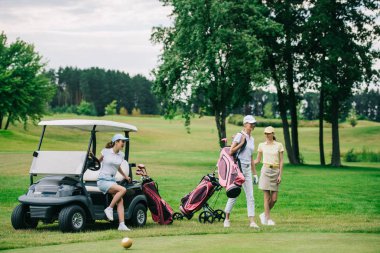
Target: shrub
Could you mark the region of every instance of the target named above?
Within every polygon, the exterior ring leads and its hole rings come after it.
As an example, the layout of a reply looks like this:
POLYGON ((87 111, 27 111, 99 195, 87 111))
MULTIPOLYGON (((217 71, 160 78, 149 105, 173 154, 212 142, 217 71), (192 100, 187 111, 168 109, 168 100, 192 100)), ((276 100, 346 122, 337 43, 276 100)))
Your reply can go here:
POLYGON ((117 102, 118 101, 114 100, 112 102, 105 107, 105 114, 108 115, 115 115, 117 112, 116 108, 117 106, 117 102))
POLYGON ((128 114, 128 112, 126 108, 125 107, 121 107, 119 111, 119 114, 125 116, 129 115, 128 114))
POLYGON ((50 111, 53 113, 75 113, 76 115, 77 111, 77 106, 72 105, 70 106, 63 106, 51 108, 50 111))
POLYGON ((351 126, 354 127, 356 126, 358 122, 357 121, 357 117, 356 112, 354 108, 352 108, 349 113, 348 119, 351 126))
POLYGON ((348 151, 344 156, 344 160, 347 162, 358 162, 358 157, 356 153, 355 154, 354 149, 352 149, 348 151))
POLYGON ((354 149, 349 150, 344 156, 344 160, 347 162, 380 162, 380 152, 378 152, 370 151, 369 149, 365 148, 363 148, 361 152, 355 152, 354 149))
POLYGON ((134 108, 132 111, 132 116, 140 116, 141 114, 141 112, 139 108, 134 108))
POLYGON ((92 116, 96 115, 96 110, 94 104, 86 101, 84 100, 82 100, 80 104, 77 107, 76 113, 80 115, 87 115, 92 116))

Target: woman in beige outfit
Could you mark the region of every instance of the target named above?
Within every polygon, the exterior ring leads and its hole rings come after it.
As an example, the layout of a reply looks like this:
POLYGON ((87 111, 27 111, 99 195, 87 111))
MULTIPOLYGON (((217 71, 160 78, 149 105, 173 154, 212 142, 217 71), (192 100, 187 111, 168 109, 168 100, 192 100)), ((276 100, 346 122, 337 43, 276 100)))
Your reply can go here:
POLYGON ((270 217, 270 211, 274 206, 277 200, 278 194, 279 185, 281 182, 281 178, 283 170, 283 155, 284 149, 282 144, 276 141, 274 134, 274 128, 270 126, 265 128, 264 132, 266 136, 266 142, 260 143, 258 147, 258 154, 254 164, 260 163, 262 157, 263 159, 263 164, 259 181, 259 189, 263 190, 264 194, 264 206, 265 212, 259 215, 262 225, 275 225, 275 223, 270 217))

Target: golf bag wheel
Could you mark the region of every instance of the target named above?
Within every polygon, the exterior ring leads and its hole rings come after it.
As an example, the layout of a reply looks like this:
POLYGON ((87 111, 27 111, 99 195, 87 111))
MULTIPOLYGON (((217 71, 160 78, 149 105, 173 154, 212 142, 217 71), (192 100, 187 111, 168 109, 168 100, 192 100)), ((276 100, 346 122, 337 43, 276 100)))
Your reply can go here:
POLYGON ((199 222, 204 223, 210 223, 210 224, 214 222, 214 216, 211 212, 207 211, 202 211, 204 212, 201 212, 198 219, 199 219, 199 222))
POLYGON ((85 228, 86 222, 86 218, 85 211, 80 206, 76 205, 72 205, 64 208, 60 211, 58 219, 59 223, 59 227, 62 232, 77 232, 81 231, 85 228))
POLYGON ((13 210, 11 218, 12 226, 16 229, 27 229, 36 228, 38 224, 38 220, 31 219, 30 216, 29 206, 23 205, 24 204, 20 204, 13 210))
POLYGON ((183 216, 184 217, 181 213, 175 212, 173 215, 173 220, 183 220, 183 216))
POLYGON ((218 209, 213 212, 215 219, 215 220, 220 221, 224 221, 226 217, 226 215, 224 211, 219 209, 218 209))

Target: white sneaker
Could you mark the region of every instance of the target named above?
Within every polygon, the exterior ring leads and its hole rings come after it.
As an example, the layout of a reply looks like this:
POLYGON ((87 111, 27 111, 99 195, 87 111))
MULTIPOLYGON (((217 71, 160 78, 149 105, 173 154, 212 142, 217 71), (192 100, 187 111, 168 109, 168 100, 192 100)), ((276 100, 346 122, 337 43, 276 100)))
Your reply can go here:
POLYGON ((106 217, 109 219, 107 220, 113 221, 113 209, 109 207, 107 207, 104 211, 106 215, 106 217))
POLYGON ((118 230, 121 231, 130 231, 132 230, 128 228, 124 223, 125 222, 123 222, 119 224, 118 230))
POLYGON ((272 220, 270 218, 267 222, 267 225, 270 226, 274 226, 275 224, 276 223, 272 220))
POLYGON ((251 228, 259 229, 259 227, 255 222, 251 222, 250 225, 251 228))
POLYGON ((224 227, 226 228, 230 227, 230 220, 227 220, 227 218, 224 222, 224 227))
POLYGON ((265 213, 261 213, 259 216, 260 218, 261 224, 266 225, 268 225, 267 219, 266 218, 265 213))

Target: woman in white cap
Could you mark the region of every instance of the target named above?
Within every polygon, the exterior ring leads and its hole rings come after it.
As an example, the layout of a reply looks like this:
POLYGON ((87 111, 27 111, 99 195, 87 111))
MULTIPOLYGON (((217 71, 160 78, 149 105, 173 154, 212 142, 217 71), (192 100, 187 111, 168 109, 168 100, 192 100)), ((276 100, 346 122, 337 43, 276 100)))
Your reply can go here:
POLYGON ((267 126, 264 131, 266 137, 266 141, 259 144, 258 149, 258 154, 254 164, 260 163, 262 157, 263 159, 263 165, 261 171, 259 183, 259 189, 263 190, 264 194, 264 206, 265 212, 259 215, 262 224, 272 226, 276 224, 270 217, 270 211, 274 206, 276 202, 278 197, 278 193, 279 185, 281 182, 281 178, 283 170, 283 155, 284 149, 281 143, 276 141, 274 128, 271 126, 267 126))
POLYGON ((113 195, 113 198, 109 206, 104 211, 107 217, 111 221, 113 221, 113 208, 117 203, 117 211, 119 219, 119 225, 118 230, 127 231, 131 230, 124 224, 124 210, 123 197, 126 193, 126 188, 119 185, 116 182, 115 176, 118 171, 126 180, 131 181, 130 177, 124 173, 120 166, 124 159, 124 154, 121 150, 124 148, 125 142, 129 139, 120 134, 113 135, 112 142, 107 143, 105 148, 101 152, 101 156, 99 160, 102 164, 99 175, 97 183, 98 188, 105 194, 109 193, 113 195))
MULTIPOLYGON (((251 228, 259 228, 254 220, 255 212, 254 202, 253 187, 253 183, 257 183, 258 179, 257 174, 254 163, 252 158, 254 147, 254 139, 251 135, 251 133, 254 129, 256 124, 255 118, 251 115, 244 116, 243 123, 244 127, 242 131, 236 134, 232 143, 230 150, 231 155, 237 153, 238 158, 240 161, 241 167, 245 180, 243 186, 246 196, 248 216, 251 228), (254 178, 252 181, 252 173, 254 178)), ((228 200, 225 208, 226 218, 224 222, 224 227, 230 227, 230 214, 234 205, 236 202, 236 198, 228 198, 228 200)))

